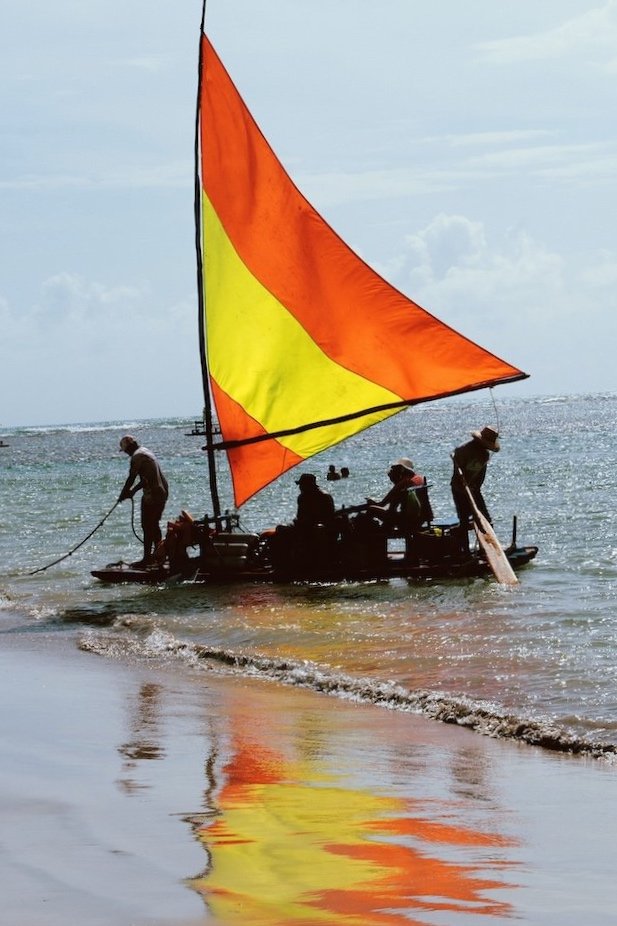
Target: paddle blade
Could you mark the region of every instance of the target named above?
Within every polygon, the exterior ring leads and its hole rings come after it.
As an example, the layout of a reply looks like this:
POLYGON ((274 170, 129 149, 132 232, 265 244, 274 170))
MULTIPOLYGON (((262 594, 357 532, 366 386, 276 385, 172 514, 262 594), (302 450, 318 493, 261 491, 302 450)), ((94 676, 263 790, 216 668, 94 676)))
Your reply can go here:
POLYGON ((470 499, 474 507, 474 528, 480 545, 497 581, 506 585, 517 585, 519 581, 491 525, 477 507, 469 492, 470 499))

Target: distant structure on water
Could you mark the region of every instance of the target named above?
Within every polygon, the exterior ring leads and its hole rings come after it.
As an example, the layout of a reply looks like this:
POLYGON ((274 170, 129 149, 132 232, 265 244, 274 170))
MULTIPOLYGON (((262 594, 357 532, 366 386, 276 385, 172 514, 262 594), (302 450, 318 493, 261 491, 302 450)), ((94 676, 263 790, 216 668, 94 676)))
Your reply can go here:
MULTIPOLYGON (((207 432, 205 421, 205 408, 204 411, 204 416, 200 419, 194 420, 192 430, 186 433, 186 436, 206 436, 207 432)), ((220 427, 215 423, 212 428, 212 435, 221 435, 220 427)))

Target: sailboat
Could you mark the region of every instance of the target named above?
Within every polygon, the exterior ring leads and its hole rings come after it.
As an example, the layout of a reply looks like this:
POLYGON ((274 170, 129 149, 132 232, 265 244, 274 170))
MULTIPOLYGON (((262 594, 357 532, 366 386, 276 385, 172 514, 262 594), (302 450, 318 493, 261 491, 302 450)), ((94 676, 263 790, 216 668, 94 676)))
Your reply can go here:
MULTIPOLYGON (((205 33, 202 16, 195 142, 195 214, 200 343, 205 398, 204 425, 211 502, 208 514, 197 521, 183 514, 166 540, 167 548, 158 569, 136 570, 122 564, 92 573, 105 581, 157 581, 177 573, 204 582, 257 580, 338 579, 479 575, 493 569, 482 548, 472 553, 460 540, 460 525, 425 525, 402 539, 401 549, 391 553, 386 530, 367 531, 367 520, 351 510, 337 512, 335 525, 316 524, 313 533, 289 533, 284 544, 276 543, 276 532, 241 533, 237 517, 222 511, 217 480, 217 455, 224 453, 229 466, 236 510, 265 487, 311 457, 415 404, 525 379, 527 374, 460 334, 395 289, 357 256, 299 191, 267 142, 205 33)), ((537 547, 518 547, 514 530, 511 544, 500 556, 511 571, 535 557, 537 547)))

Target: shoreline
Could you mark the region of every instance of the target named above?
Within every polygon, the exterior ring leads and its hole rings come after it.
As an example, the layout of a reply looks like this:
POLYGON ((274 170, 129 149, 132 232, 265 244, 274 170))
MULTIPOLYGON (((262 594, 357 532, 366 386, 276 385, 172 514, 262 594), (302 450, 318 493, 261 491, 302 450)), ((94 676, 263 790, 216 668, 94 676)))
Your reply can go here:
POLYGON ((295 922, 316 913, 314 896, 320 894, 319 921, 343 922, 341 907, 359 902, 358 878, 363 883, 364 923, 377 922, 380 910, 393 910, 391 923, 407 922, 412 910, 426 923, 451 924, 514 916, 524 923, 599 926, 612 917, 615 873, 612 813, 615 769, 596 760, 547 754, 416 716, 338 700, 304 690, 157 663, 116 661, 81 652, 70 635, 5 634, 0 655, 0 685, 6 707, 0 725, 2 751, 0 815, 3 861, 0 880, 6 920, 14 926, 104 926, 187 926, 209 923, 295 922), (371 857, 372 869, 363 869, 359 859, 371 857), (383 894, 383 877, 396 884, 383 894))

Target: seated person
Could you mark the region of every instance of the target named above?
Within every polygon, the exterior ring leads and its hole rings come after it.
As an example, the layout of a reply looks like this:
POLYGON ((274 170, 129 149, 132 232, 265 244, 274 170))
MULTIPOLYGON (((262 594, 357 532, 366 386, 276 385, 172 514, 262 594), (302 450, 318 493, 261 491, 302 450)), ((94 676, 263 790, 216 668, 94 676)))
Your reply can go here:
POLYGON ((300 530, 310 529, 318 525, 323 525, 330 528, 334 526, 335 512, 334 500, 331 495, 320 488, 317 483, 315 474, 303 473, 297 481, 300 492, 297 502, 297 513, 293 525, 300 530))
POLYGON ((407 532, 414 531, 432 520, 433 516, 426 485, 426 478, 415 472, 411 460, 402 457, 389 468, 388 476, 393 486, 380 502, 367 498, 369 515, 378 518, 387 530, 398 529, 407 532))
POLYGON ((297 555, 304 554, 314 557, 322 554, 326 556, 332 545, 336 541, 337 529, 334 501, 331 495, 320 488, 314 474, 303 473, 296 482, 300 491, 297 501, 297 513, 292 525, 278 525, 274 531, 263 532, 262 537, 267 537, 274 566, 282 567, 289 566, 297 555))

